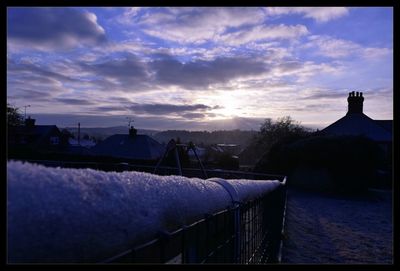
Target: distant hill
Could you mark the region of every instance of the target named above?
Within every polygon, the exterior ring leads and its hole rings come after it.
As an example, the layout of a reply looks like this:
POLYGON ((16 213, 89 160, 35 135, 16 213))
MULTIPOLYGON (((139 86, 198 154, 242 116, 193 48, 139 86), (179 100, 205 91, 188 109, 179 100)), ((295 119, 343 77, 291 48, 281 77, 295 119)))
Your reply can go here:
MULTIPOLYGON (((208 145, 224 143, 227 144, 238 144, 243 149, 248 146, 249 142, 257 133, 257 131, 231 130, 215 131, 211 132, 207 131, 198 131, 176 130, 161 131, 145 129, 138 129, 138 134, 144 134, 152 137, 159 142, 165 144, 170 141, 168 140, 180 138, 181 142, 186 143, 191 141, 197 145, 208 145)), ((90 137, 94 137, 97 139, 104 139, 115 134, 128 134, 128 128, 125 126, 115 126, 117 127, 97 128, 81 128, 81 138, 86 134, 90 137)), ((77 137, 78 129, 77 127, 66 127, 60 129, 67 129, 77 137)))
MULTIPOLYGON (((81 136, 85 135, 86 134, 90 136, 91 137, 93 136, 99 139, 104 139, 112 135, 117 134, 128 134, 128 127, 124 126, 114 126, 116 127, 96 128, 81 128, 80 130, 81 136)), ((152 136, 161 131, 154 130, 142 129, 138 129, 138 133, 147 135, 152 136)), ((76 127, 64 127, 66 128, 62 128, 59 130, 66 129, 72 133, 76 136, 77 136, 78 132, 78 128, 76 127)))
POLYGON ((178 138, 184 143, 191 141, 197 145, 208 145, 224 143, 227 144, 238 144, 243 148, 247 147, 251 139, 259 132, 255 131, 229 130, 217 131, 210 132, 206 131, 197 131, 175 130, 169 130, 165 131, 159 132, 153 135, 154 138, 161 143, 167 143, 171 139, 176 139, 178 138))

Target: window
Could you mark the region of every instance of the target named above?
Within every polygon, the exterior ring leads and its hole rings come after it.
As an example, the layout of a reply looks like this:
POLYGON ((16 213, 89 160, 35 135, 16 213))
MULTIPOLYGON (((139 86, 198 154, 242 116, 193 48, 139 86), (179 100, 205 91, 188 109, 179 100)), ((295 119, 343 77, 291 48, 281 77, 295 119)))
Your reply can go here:
POLYGON ((53 145, 58 145, 59 143, 59 137, 55 136, 54 137, 50 137, 50 143, 53 145))

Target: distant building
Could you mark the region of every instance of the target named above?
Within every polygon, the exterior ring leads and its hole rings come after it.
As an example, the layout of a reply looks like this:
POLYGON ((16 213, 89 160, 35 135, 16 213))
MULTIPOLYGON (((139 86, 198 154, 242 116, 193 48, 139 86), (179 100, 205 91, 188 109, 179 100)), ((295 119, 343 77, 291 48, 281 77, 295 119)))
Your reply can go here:
POLYGON ((163 155, 165 151, 165 147, 149 136, 147 135, 138 135, 136 129, 131 127, 128 134, 120 134, 112 135, 96 145, 90 150, 96 155, 107 156, 139 160, 157 160, 163 155))
POLYGON ((69 145, 74 146, 81 146, 86 148, 90 148, 95 146, 96 144, 97 143, 92 140, 88 139, 80 139, 80 140, 73 138, 69 138, 68 141, 69 145))
POLYGON ((226 152, 236 156, 241 152, 241 148, 239 144, 228 144, 222 143, 224 144, 217 144, 216 147, 221 150, 223 151, 221 152, 226 152))
POLYGON ((9 146, 13 147, 17 146, 22 147, 28 147, 32 149, 45 150, 58 150, 68 144, 62 140, 62 135, 60 131, 56 125, 35 125, 35 119, 28 117, 25 121, 25 125, 21 126, 13 127, 9 127, 8 142, 9 146))
POLYGON ((94 147, 96 144, 94 141, 85 139, 80 139, 80 140, 72 138, 69 138, 68 141, 68 148, 66 152, 71 154, 86 155, 93 155, 93 154, 90 150, 90 148, 94 147))
POLYGON ((364 136, 376 142, 388 153, 390 153, 392 142, 392 120, 374 120, 363 113, 363 104, 364 98, 362 92, 353 92, 355 91, 349 93, 347 100, 348 102, 348 111, 346 115, 320 131, 321 134, 330 135, 345 135, 364 136))
MULTIPOLYGON (((204 161, 205 159, 206 154, 206 150, 207 149, 196 146, 195 147, 196 153, 198 157, 201 161, 204 161)), ((197 161, 197 158, 193 150, 191 149, 189 149, 188 152, 189 159, 192 161, 197 161)))

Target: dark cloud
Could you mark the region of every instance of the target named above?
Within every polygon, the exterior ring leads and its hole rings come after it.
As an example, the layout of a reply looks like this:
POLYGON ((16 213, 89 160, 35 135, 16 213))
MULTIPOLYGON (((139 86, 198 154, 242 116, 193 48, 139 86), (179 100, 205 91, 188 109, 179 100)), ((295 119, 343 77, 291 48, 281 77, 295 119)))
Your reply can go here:
POLYGON ((298 61, 286 61, 288 62, 284 62, 278 65, 277 64, 277 68, 284 72, 290 72, 298 70, 302 68, 304 64, 298 61))
POLYGON ((310 95, 302 98, 302 99, 307 100, 311 100, 328 99, 336 99, 346 97, 348 94, 348 92, 337 91, 335 90, 332 90, 328 91, 321 91, 310 95))
POLYGON ((157 60, 146 62, 131 54, 127 54, 124 58, 104 61, 100 63, 90 63, 82 62, 78 64, 82 71, 90 73, 98 78, 97 84, 102 86, 103 89, 108 90, 112 87, 118 87, 128 91, 136 91, 153 89, 157 89, 161 87, 174 85, 187 89, 203 89, 213 84, 222 84, 238 77, 242 77, 261 74, 269 71, 264 62, 251 58, 220 58, 210 61, 199 60, 185 63, 166 55, 159 55, 157 60))
POLYGON ((87 100, 72 98, 56 98, 55 101, 60 102, 65 104, 74 105, 92 105, 95 103, 87 100))
POLYGON ((94 108, 92 108, 92 111, 97 112, 109 112, 122 111, 127 110, 126 106, 98 106, 94 108))
POLYGON ((114 102, 116 102, 124 104, 130 104, 132 103, 131 100, 128 99, 123 97, 111 97, 107 100, 114 102))
POLYGON ((196 113, 192 111, 205 111, 214 108, 203 104, 186 105, 164 104, 135 104, 131 106, 130 105, 129 109, 136 113, 144 114, 161 115, 170 114, 174 114, 174 113, 178 114, 186 112, 191 113, 196 113))
POLYGON ((286 110, 296 111, 303 112, 323 112, 332 110, 332 106, 335 106, 336 104, 331 105, 323 104, 309 104, 311 105, 306 105, 302 107, 298 106, 290 107, 292 108, 286 108, 286 110))
POLYGON ((47 69, 34 64, 26 63, 18 63, 10 59, 7 64, 7 70, 8 74, 15 77, 26 76, 28 80, 33 79, 31 80, 36 80, 36 83, 40 81, 42 83, 51 81, 52 79, 60 81, 69 82, 75 82, 80 81, 64 75, 60 73, 54 72, 47 69))
POLYGON ((172 58, 166 58, 162 59, 156 60, 148 64, 151 66, 151 70, 155 72, 155 80, 162 85, 177 85, 189 89, 203 87, 203 88, 213 84, 221 83, 225 83, 235 78, 243 76, 258 75, 268 71, 268 70, 263 62, 247 58, 220 58, 210 61, 199 60, 186 63, 182 63, 172 58))
POLYGON ((15 88, 12 94, 8 95, 7 99, 13 99, 11 100, 18 99, 22 99, 28 101, 33 101, 50 102, 52 98, 52 97, 51 93, 44 91, 39 91, 34 89, 20 88, 15 88))
MULTIPOLYGON (((104 81, 104 78, 109 78, 113 79, 118 82, 114 84, 120 87, 133 90, 138 89, 147 89, 146 83, 150 81, 150 76, 148 72, 146 63, 141 61, 137 57, 130 55, 122 59, 118 59, 110 60, 99 63, 94 64, 80 63, 80 67, 85 71, 89 72, 96 76, 100 77, 99 81, 104 81)), ((112 85, 114 83, 108 83, 112 85)))
POLYGON ((51 8, 35 7, 33 8, 8 8, 7 17, 7 35, 8 39, 15 40, 31 45, 36 45, 55 48, 68 47, 69 43, 85 43, 96 44, 106 42, 106 37, 103 29, 98 25, 94 19, 94 14, 83 12, 73 8, 51 8))
POLYGON ((125 111, 130 112, 129 111, 142 116, 145 115, 155 115, 168 117, 169 116, 188 118, 203 118, 208 115, 213 113, 205 113, 206 111, 220 107, 216 106, 213 107, 202 104, 187 105, 187 104, 182 105, 176 104, 141 104, 129 102, 123 98, 123 103, 117 103, 121 105, 115 105, 97 106, 92 108, 90 112, 108 112, 125 111))
MULTIPOLYGON (((137 129, 154 129, 161 130, 178 129, 201 130, 229 130, 234 129, 251 130, 258 130, 263 119, 249 118, 235 118, 226 120, 204 121, 197 121, 195 122, 189 119, 187 120, 183 119, 169 118, 165 116, 143 116, 134 118, 134 124, 137 129)), ((59 127, 69 127, 79 122, 81 123, 81 127, 102 127, 125 126, 127 125, 126 116, 109 116, 100 114, 92 115, 53 114, 31 114, 36 120, 37 124, 42 125, 56 125, 59 127)))
POLYGON ((181 116, 185 119, 202 119, 206 117, 206 114, 200 113, 186 113, 181 116))

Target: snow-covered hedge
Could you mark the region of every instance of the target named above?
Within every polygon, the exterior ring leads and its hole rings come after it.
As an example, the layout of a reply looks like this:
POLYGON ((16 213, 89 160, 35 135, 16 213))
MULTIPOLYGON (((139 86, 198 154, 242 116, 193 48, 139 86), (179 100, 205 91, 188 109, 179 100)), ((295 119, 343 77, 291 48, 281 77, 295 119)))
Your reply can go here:
MULTIPOLYGON (((49 168, 39 165, 12 161, 7 163, 8 189, 7 194, 8 258, 10 262, 95 262, 130 248, 134 245, 154 237, 159 230, 174 229, 203 217, 205 213, 213 213, 223 209, 232 204, 231 197, 225 188, 216 182, 194 178, 189 178, 178 176, 161 176, 139 172, 105 172, 88 169, 75 169, 49 168)), ((237 191, 238 200, 245 201, 276 189, 280 185, 280 181, 225 180, 237 191)))

